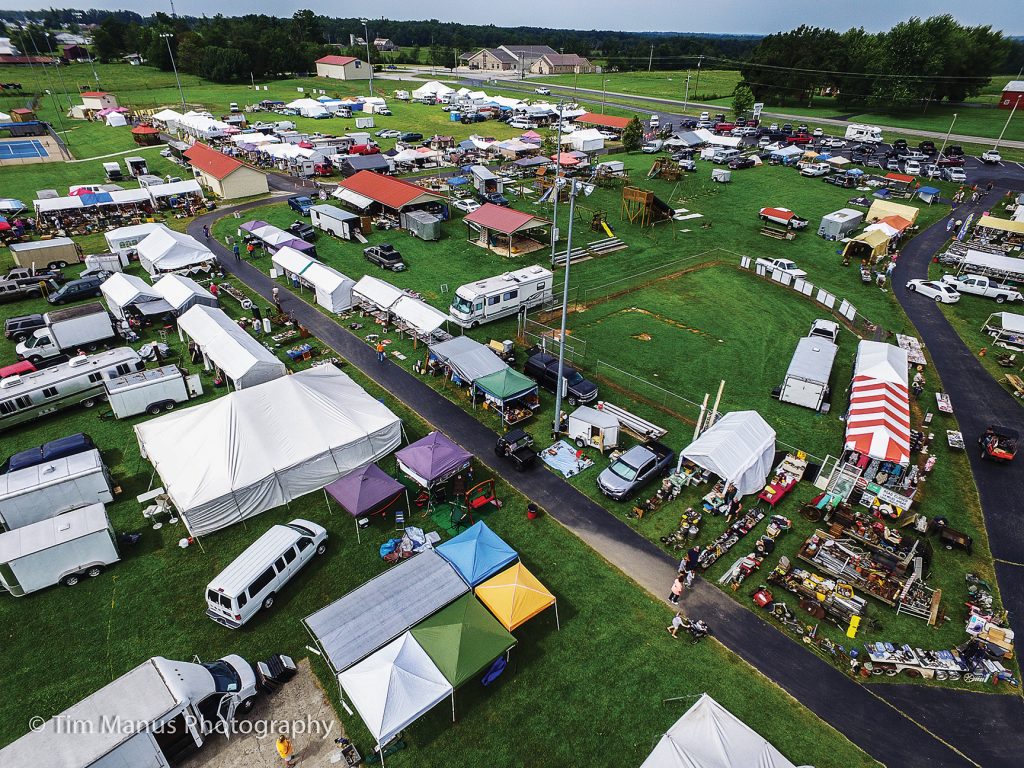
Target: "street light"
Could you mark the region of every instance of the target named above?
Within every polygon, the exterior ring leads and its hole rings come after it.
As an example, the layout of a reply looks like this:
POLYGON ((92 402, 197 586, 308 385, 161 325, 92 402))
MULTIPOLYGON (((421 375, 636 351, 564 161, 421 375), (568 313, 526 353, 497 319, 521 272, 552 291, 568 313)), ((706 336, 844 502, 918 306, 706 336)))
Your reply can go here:
POLYGON ((684 98, 683 113, 685 115, 687 107, 689 90, 691 75, 688 69, 686 77, 685 92, 684 98))
POLYGON ((185 101, 181 84, 170 43, 170 39, 174 37, 174 35, 170 33, 163 33, 159 36, 165 40, 175 76, 178 90, 180 95, 183 112, 187 112, 185 101))
POLYGON ((603 81, 602 111, 602 114, 605 114, 606 102, 607 86, 608 78, 604 78, 603 81))
POLYGON ((944 156, 944 151, 946 144, 949 139, 952 130, 958 115, 954 112, 952 120, 945 136, 942 143, 938 156, 940 158, 944 156))
POLYGON ((1005 133, 1016 110, 1020 103, 1021 99, 1018 97, 1015 101, 1008 117, 999 136, 994 144, 993 151, 997 151, 1000 143, 1005 133))
MULTIPOLYGON (((561 324, 559 340, 559 349, 556 385, 555 417, 553 425, 553 438, 557 438, 560 433, 561 421, 562 389, 564 385, 565 345, 569 292, 570 256, 572 249, 572 239, 576 193, 576 181, 568 178, 566 182, 570 185, 569 200, 569 222, 568 226, 563 293, 561 315, 561 324)), ((557 199, 558 191, 556 178, 556 186, 554 190, 557 199)))
POLYGON ((565 100, 560 98, 558 104, 559 121, 557 129, 555 178, 553 192, 554 196, 551 247, 551 260, 553 265, 555 261, 556 246, 558 238, 557 223, 558 201, 559 196, 558 181, 561 171, 561 145, 563 114, 565 106, 565 100))
POLYGON ((373 79, 373 66, 370 57, 370 46, 367 25, 369 20, 365 18, 361 18, 360 21, 364 27, 364 41, 366 46, 367 56, 367 63, 369 70, 369 90, 370 96, 374 96, 373 79))

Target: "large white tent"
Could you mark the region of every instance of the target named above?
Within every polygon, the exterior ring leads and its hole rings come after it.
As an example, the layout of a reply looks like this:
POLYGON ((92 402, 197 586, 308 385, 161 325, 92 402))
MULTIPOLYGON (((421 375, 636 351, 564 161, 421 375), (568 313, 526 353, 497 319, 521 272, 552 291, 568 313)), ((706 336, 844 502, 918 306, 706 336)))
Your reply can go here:
POLYGON ((180 316, 197 304, 213 307, 218 307, 218 301, 215 296, 192 279, 186 276, 174 274, 167 274, 157 279, 153 286, 170 306, 176 316, 180 316))
POLYGON ((354 301, 362 302, 381 310, 390 310, 398 300, 405 296, 405 292, 389 283, 369 275, 364 275, 353 287, 354 301))
POLYGON ((152 464, 191 535, 208 534, 320 489, 341 476, 389 454, 401 443, 401 419, 334 366, 319 366, 139 424, 134 428, 142 453, 152 464))
POLYGON ((457 336, 449 340, 429 345, 430 352, 441 362, 449 366, 457 376, 465 382, 471 383, 482 377, 501 371, 509 367, 489 347, 467 336, 457 336))
POLYGON ((642 764, 640 768, 796 768, 794 764, 784 756, 770 743, 707 694, 703 694, 698 700, 663 736, 656 747, 642 764))
POLYGON ((440 97, 454 92, 453 89, 435 80, 427 82, 412 92, 412 97, 417 99, 430 96, 440 97))
POLYGON ((125 309, 131 306, 158 303, 162 303, 165 311, 170 311, 170 306, 165 302, 157 289, 136 276, 118 272, 112 275, 101 284, 100 289, 111 313, 120 320, 126 319, 125 309))
POLYGON ((221 309, 202 305, 192 307, 178 319, 179 338, 183 340, 185 336, 192 340, 202 353, 205 369, 218 368, 234 385, 237 390, 255 386, 285 376, 287 371, 283 362, 244 330, 221 309))
POLYGON ((378 744, 385 744, 439 703, 453 694, 453 688, 411 633, 407 632, 362 662, 339 674, 339 682, 378 744))
POLYGON ((773 466, 776 432, 756 411, 738 411, 727 414, 705 431, 689 446, 682 451, 682 456, 716 475, 728 483, 735 485, 740 496, 761 491, 773 466))
POLYGON ((208 248, 189 235, 173 231, 165 227, 161 227, 150 234, 138 243, 137 250, 141 264, 151 276, 163 273, 205 266, 215 261, 215 256, 208 248))
POLYGON ((291 109, 298 110, 301 116, 310 118, 314 118, 320 115, 329 114, 329 111, 319 102, 313 99, 307 98, 301 98, 288 103, 286 106, 291 109))
POLYGON ((272 255, 272 261, 276 268, 288 277, 315 291, 317 303, 332 312, 341 313, 352 307, 352 289, 356 282, 336 270, 292 248, 285 246, 272 255))

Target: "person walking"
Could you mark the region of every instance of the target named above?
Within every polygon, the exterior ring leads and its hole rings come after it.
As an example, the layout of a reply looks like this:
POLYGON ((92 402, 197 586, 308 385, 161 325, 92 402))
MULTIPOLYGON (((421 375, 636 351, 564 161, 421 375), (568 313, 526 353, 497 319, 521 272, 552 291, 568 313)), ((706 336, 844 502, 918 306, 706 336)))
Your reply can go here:
POLYGON ((286 767, 294 765, 295 761, 293 746, 289 739, 284 734, 277 738, 276 747, 277 751, 281 759, 283 760, 286 767))
POLYGON ((384 362, 386 358, 385 351, 385 346, 382 341, 378 341, 376 348, 377 356, 379 362, 384 362))
POLYGON ((203 229, 204 236, 206 240, 209 240, 210 236, 210 230, 209 225, 204 224, 203 229))
POLYGON ((255 245, 250 241, 246 246, 247 258, 251 259, 255 250, 255 245))
POLYGON ((281 301, 280 296, 280 291, 279 287, 275 286, 272 291, 272 299, 275 306, 279 315, 282 313, 281 301))
POLYGON ((677 612, 673 618, 671 624, 666 629, 673 638, 677 638, 679 629, 683 627, 683 621, 681 613, 677 612))
POLYGON ((240 261, 240 247, 237 242, 233 244, 232 249, 236 261, 240 261))
POLYGON ((681 596, 685 587, 685 578, 683 574, 679 574, 673 583, 670 590, 670 594, 668 598, 669 602, 674 605, 678 604, 681 596))

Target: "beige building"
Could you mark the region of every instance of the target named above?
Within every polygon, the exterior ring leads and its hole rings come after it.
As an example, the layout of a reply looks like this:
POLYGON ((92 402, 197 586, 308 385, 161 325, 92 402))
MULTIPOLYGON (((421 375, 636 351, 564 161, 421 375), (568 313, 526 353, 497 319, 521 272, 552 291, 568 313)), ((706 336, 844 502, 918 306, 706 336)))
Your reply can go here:
POLYGON ((370 67, 364 62, 358 58, 347 56, 328 55, 316 60, 317 76, 333 79, 346 80, 361 80, 370 78, 370 67))
POLYGON ((525 73, 530 71, 532 66, 542 57, 546 55, 558 55, 556 51, 547 46, 503 45, 497 48, 486 48, 462 57, 468 66, 473 69, 497 71, 520 71, 525 73))
POLYGON ((547 75, 562 74, 590 74, 594 69, 589 60, 576 54, 546 54, 539 59, 531 66, 529 71, 533 74, 547 75))
POLYGON ((84 92, 80 94, 82 99, 82 107, 86 110, 90 110, 97 111, 109 108, 115 108, 119 106, 116 96, 110 93, 109 92, 84 92))
POLYGON ((234 199, 270 193, 266 175, 246 165, 237 159, 216 150, 198 141, 183 153, 193 168, 200 183, 214 194, 224 199, 234 199))

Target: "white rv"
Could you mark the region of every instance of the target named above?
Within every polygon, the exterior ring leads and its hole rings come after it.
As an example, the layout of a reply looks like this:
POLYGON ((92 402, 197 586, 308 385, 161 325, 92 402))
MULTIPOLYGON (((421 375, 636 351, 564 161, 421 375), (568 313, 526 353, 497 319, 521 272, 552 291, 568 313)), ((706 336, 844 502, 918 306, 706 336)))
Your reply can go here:
POLYGON ((65 363, 24 374, 11 376, 0 380, 0 430, 74 405, 90 408, 102 401, 105 393, 103 382, 145 368, 145 364, 134 350, 126 347, 105 351, 97 354, 75 356, 65 363))
POLYGON ((85 578, 93 578, 100 575, 106 567, 119 561, 115 534, 103 505, 93 504, 0 535, 0 588, 16 598, 59 583, 72 587, 85 578))
POLYGON ((883 142, 881 128, 877 126, 873 126, 862 124, 851 124, 846 127, 845 139, 855 141, 874 144, 879 144, 883 142))
POLYGON ((460 286, 456 291, 449 312, 452 320, 461 327, 472 328, 481 324, 516 314, 522 310, 540 306, 552 297, 553 272, 538 265, 534 265, 522 269, 460 286))
POLYGON ((0 475, 0 523, 6 530, 12 530, 41 521, 89 504, 111 503, 114 498, 111 479, 98 449, 92 449, 0 475))

